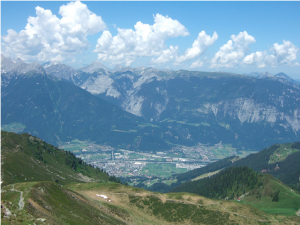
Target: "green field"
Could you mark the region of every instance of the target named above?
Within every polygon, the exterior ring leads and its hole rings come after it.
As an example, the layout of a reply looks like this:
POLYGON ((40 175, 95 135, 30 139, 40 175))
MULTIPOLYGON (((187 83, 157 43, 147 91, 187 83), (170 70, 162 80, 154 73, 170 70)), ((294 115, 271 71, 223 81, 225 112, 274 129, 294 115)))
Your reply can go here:
POLYGON ((58 147, 67 151, 73 152, 75 153, 79 151, 77 150, 81 151, 83 149, 88 147, 88 142, 84 141, 81 141, 77 139, 75 139, 68 143, 64 143, 58 147))
POLYGON ((103 159, 107 158, 107 155, 103 154, 96 154, 92 155, 89 159, 103 159))
POLYGON ((142 174, 152 175, 156 176, 167 177, 173 174, 178 173, 182 173, 187 171, 187 169, 185 168, 176 168, 176 166, 175 164, 153 163, 147 163, 146 165, 141 171, 142 174))
POLYGON ((129 154, 129 158, 132 159, 142 158, 145 156, 138 154, 134 153, 130 153, 132 154, 129 154))
POLYGON ((289 155, 293 154, 299 151, 298 149, 293 149, 291 148, 291 144, 285 144, 287 145, 282 145, 277 149, 276 150, 270 157, 270 159, 268 163, 270 164, 282 161, 283 160, 289 155))
POLYGON ((27 127, 21 123, 19 123, 13 122, 15 123, 11 123, 6 125, 2 125, 1 130, 2 130, 9 132, 20 133, 27 127))
POLYGON ((234 148, 228 147, 230 148, 224 147, 226 148, 216 148, 212 149, 213 154, 216 156, 216 159, 221 159, 232 156, 236 154, 236 150, 234 148))
POLYGON ((171 157, 180 157, 178 158, 184 157, 184 154, 181 152, 176 153, 178 154, 172 153, 167 153, 166 156, 171 157))
POLYGON ((270 196, 266 196, 266 195, 259 198, 253 197, 256 195, 250 195, 241 200, 241 204, 242 203, 253 206, 269 214, 283 215, 290 216, 295 216, 296 212, 300 210, 300 195, 296 193, 291 189, 284 185, 280 182, 276 180, 270 180, 270 183, 263 187, 264 188, 260 191, 262 192, 269 191, 275 191, 268 188, 271 187, 276 187, 276 191, 280 191, 279 197, 279 201, 278 202, 274 202, 270 196))

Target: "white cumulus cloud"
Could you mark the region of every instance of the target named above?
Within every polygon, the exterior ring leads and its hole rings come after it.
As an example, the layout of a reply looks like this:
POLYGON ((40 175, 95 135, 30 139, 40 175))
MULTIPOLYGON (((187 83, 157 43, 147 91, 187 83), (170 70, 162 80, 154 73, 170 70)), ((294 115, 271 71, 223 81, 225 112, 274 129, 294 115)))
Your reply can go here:
POLYGON ((178 46, 172 47, 174 46, 170 46, 170 48, 162 51, 161 55, 156 59, 154 59, 150 60, 154 63, 159 64, 164 64, 175 59, 178 53, 178 46))
POLYGON ((256 42, 255 38, 247 33, 246 31, 242 32, 241 32, 237 35, 232 35, 230 40, 220 48, 220 50, 216 53, 214 57, 211 61, 211 68, 222 67, 233 67, 239 64, 241 59, 243 59, 245 54, 249 49, 248 48, 249 45, 256 42))
POLYGON ((218 39, 218 36, 216 32, 214 32, 212 38, 211 36, 206 34, 205 31, 201 31, 198 36, 196 40, 193 43, 192 47, 187 49, 183 55, 176 58, 175 64, 178 64, 183 62, 187 60, 193 59, 201 54, 218 39))
POLYGON ((294 63, 294 62, 297 58, 298 47, 289 41, 287 41, 283 40, 283 44, 281 46, 277 43, 273 44, 273 46, 271 49, 272 54, 268 55, 266 51, 261 52, 261 51, 247 55, 243 60, 243 65, 255 67, 264 67, 269 66, 276 67, 282 65, 299 65, 298 63, 294 63))
POLYGON ((248 55, 244 58, 242 63, 247 66, 254 66, 260 68, 262 68, 266 66, 265 62, 265 58, 267 54, 267 52, 265 52, 257 51, 256 53, 252 53, 248 55))
POLYGON ((193 62, 190 67, 191 68, 195 68, 202 67, 204 63, 200 60, 196 60, 198 61, 193 62))
POLYGON ((138 57, 161 56, 161 58, 153 59, 153 62, 160 63, 168 61, 172 54, 173 54, 177 51, 177 47, 170 46, 170 49, 166 49, 165 44, 165 39, 181 36, 186 36, 190 34, 185 27, 180 22, 169 17, 156 14, 154 17, 154 25, 144 24, 139 21, 134 25, 134 29, 117 29, 118 32, 116 36, 112 36, 109 31, 104 31, 103 33, 97 41, 96 49, 93 51, 98 53, 98 59, 104 61, 110 62, 114 64, 126 63, 127 66, 138 57))
POLYGON ((78 1, 61 6, 59 12, 62 17, 61 20, 49 10, 46 10, 38 6, 36 8, 36 17, 28 17, 26 28, 18 33, 11 29, 7 31, 8 34, 2 37, 2 53, 11 57, 19 57, 25 60, 30 60, 47 61, 56 58, 56 60, 62 60, 71 56, 87 48, 88 46, 87 36, 97 33, 104 30, 106 26, 101 17, 96 15, 88 9, 86 5, 78 1))

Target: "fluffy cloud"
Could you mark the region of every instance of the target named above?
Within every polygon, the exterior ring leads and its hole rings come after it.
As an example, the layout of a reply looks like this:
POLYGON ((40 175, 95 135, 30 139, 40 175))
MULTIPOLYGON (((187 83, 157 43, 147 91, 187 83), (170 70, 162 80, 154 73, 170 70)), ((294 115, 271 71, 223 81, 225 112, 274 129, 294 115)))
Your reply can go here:
POLYGON ((118 33, 114 38, 109 31, 104 31, 103 33, 97 41, 96 49, 93 51, 98 53, 98 59, 104 61, 110 62, 115 64, 124 63, 129 66, 137 57, 162 56, 151 61, 159 63, 168 61, 177 50, 177 47, 170 47, 170 49, 165 49, 165 39, 181 36, 185 36, 189 35, 187 29, 179 22, 167 16, 166 17, 159 14, 154 15, 154 25, 145 24, 138 22, 134 25, 134 29, 117 29, 118 33))
POLYGON ((87 37, 105 29, 106 26, 101 17, 91 12, 86 5, 78 1, 76 1, 60 7, 59 14, 63 17, 60 19, 49 10, 46 10, 38 6, 36 8, 36 17, 28 17, 26 28, 18 33, 16 31, 9 29, 7 35, 2 37, 2 52, 6 55, 13 57, 19 57, 25 60, 32 60, 47 61, 56 58, 56 60, 62 60, 71 56, 87 48, 88 44, 87 37))
POLYGON ((255 53, 252 53, 246 56, 243 60, 243 64, 249 66, 255 66, 259 68, 262 68, 266 66, 264 62, 265 60, 265 58, 267 54, 266 52, 261 52, 259 51, 255 53))
POLYGON ((289 41, 282 40, 284 44, 280 45, 276 42, 271 49, 271 50, 273 54, 269 55, 268 55, 266 51, 262 52, 259 51, 255 53, 252 53, 246 56, 243 60, 243 65, 257 67, 264 67, 269 66, 276 67, 282 65, 300 65, 297 63, 293 63, 294 59, 295 61, 297 57, 298 48, 289 41))
POLYGON ((211 68, 222 67, 233 67, 239 64, 241 59, 243 59, 245 54, 249 49, 248 50, 248 45, 249 45, 256 42, 255 38, 247 33, 245 30, 244 32, 240 32, 236 37, 236 35, 232 35, 230 40, 220 48, 220 50, 216 53, 214 57, 211 61, 211 68))
POLYGON ((193 62, 190 67, 191 68, 195 68, 202 67, 204 63, 200 60, 196 60, 198 61, 193 62))
POLYGON ((156 59, 152 59, 151 61, 156 64, 164 64, 175 59, 178 53, 178 46, 172 47, 174 46, 170 46, 170 48, 162 51, 161 55, 156 59))
POLYGON ((185 52, 184 55, 177 57, 175 64, 181 63, 187 60, 193 59, 201 54, 218 39, 218 36, 216 32, 215 31, 212 37, 206 34, 205 31, 201 31, 198 36, 196 40, 194 42, 192 46, 192 48, 188 48, 185 52))

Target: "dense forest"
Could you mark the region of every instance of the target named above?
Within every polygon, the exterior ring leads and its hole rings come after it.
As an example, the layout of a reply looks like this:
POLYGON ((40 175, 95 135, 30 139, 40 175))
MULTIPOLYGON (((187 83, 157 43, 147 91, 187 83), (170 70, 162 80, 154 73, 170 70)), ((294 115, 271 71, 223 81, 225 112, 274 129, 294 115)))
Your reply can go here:
POLYGON ((172 192, 186 192, 195 193, 207 197, 215 199, 233 199, 258 186, 263 185, 259 181, 258 177, 261 176, 253 170, 247 167, 232 167, 226 169, 211 177, 206 178, 195 181, 188 182, 172 190, 172 192))
POLYGON ((265 171, 266 172, 279 179, 283 182, 291 187, 300 191, 300 163, 299 165, 300 159, 300 151, 287 156, 284 160, 274 163, 269 164, 270 157, 276 150, 284 145, 290 145, 290 149, 295 149, 300 150, 300 142, 296 142, 291 144, 276 144, 269 147, 255 154, 251 154, 245 158, 239 160, 232 163, 231 167, 245 166, 249 167, 257 172, 265 171))

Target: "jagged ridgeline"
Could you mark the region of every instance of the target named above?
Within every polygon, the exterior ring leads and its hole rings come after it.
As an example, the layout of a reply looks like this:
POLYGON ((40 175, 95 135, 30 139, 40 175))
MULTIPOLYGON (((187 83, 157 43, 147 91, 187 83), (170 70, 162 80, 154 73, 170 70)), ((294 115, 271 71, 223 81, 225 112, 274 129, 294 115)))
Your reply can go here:
POLYGON ((42 66, 37 63, 26 64, 19 59, 15 62, 1 55, 2 128, 8 131, 27 132, 39 137, 52 144, 70 141, 77 139, 83 141, 95 141, 99 143, 132 150, 149 151, 165 150, 177 145, 191 146, 200 143, 213 145, 219 143, 230 144, 239 151, 256 151, 276 143, 299 141, 300 122, 299 109, 300 88, 298 84, 286 75, 281 73, 276 75, 267 74, 258 74, 254 77, 250 76, 220 72, 207 72, 180 70, 175 71, 141 67, 137 68, 116 68, 112 70, 107 69, 99 62, 95 62, 88 66, 77 70, 63 64, 55 63, 47 63, 42 66))
POLYGON ((109 180, 109 176, 98 168, 94 168, 75 156, 74 154, 57 148, 45 142, 40 139, 25 133, 19 134, 9 132, 1 131, 1 173, 2 185, 4 185, 21 182, 44 181, 52 181, 61 184, 66 184, 72 182, 101 182, 109 180))

